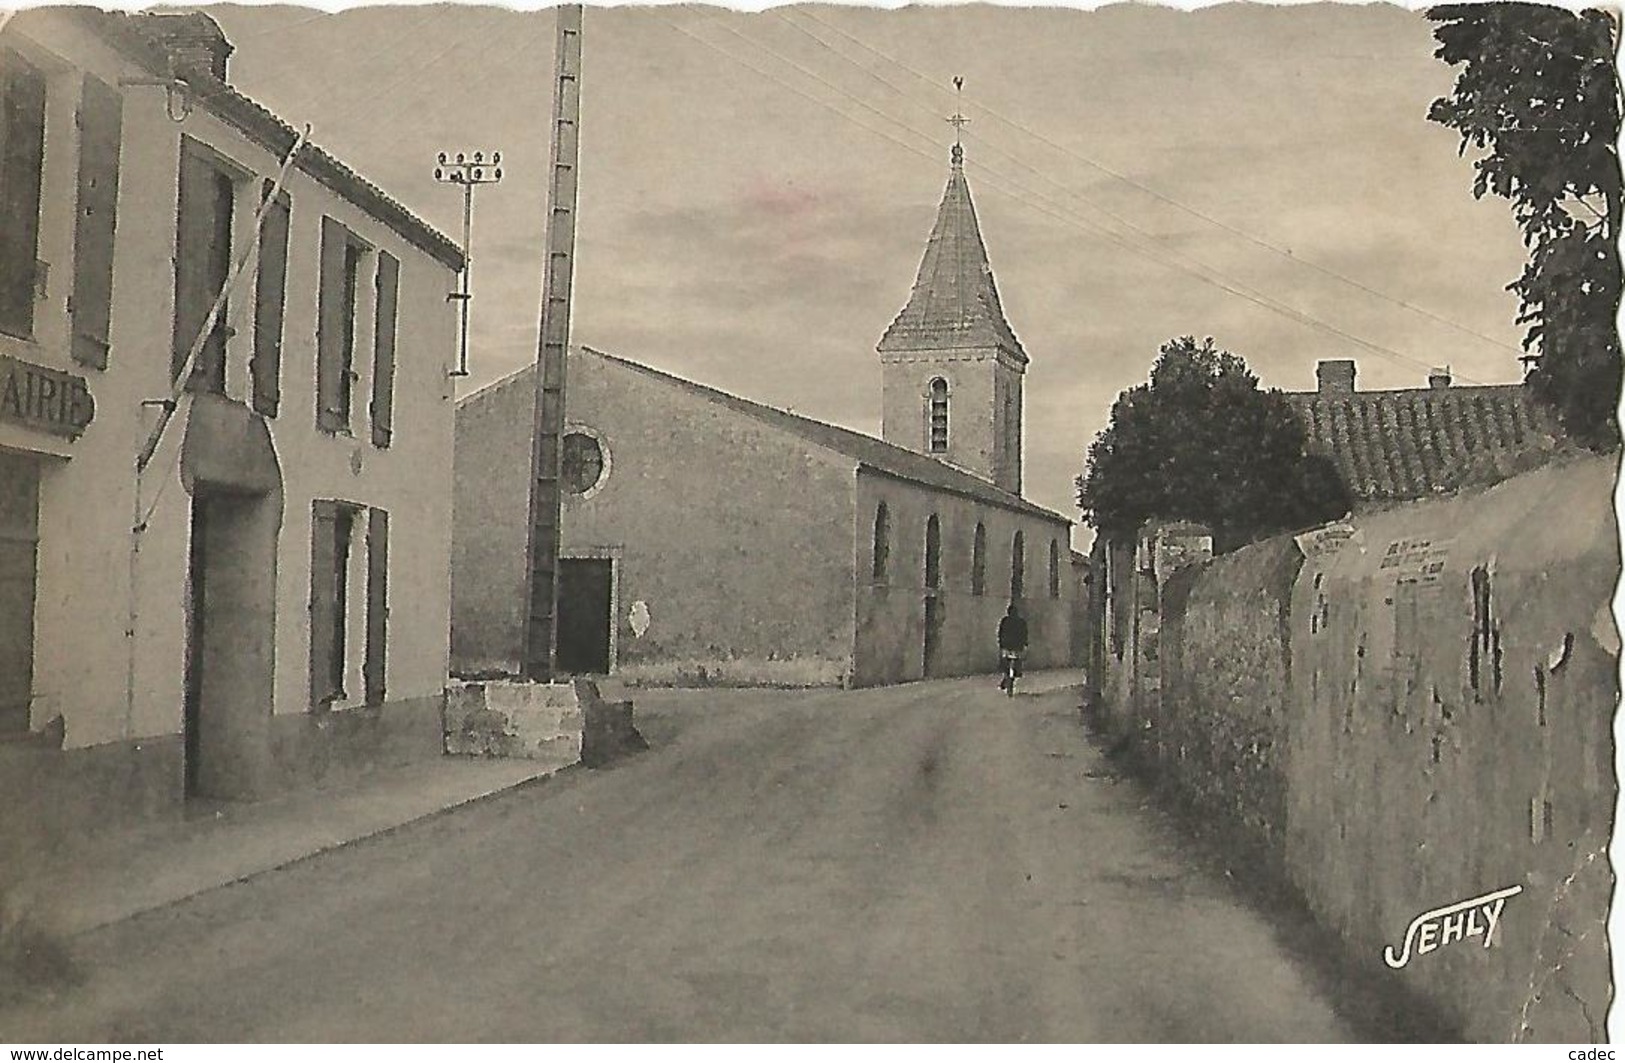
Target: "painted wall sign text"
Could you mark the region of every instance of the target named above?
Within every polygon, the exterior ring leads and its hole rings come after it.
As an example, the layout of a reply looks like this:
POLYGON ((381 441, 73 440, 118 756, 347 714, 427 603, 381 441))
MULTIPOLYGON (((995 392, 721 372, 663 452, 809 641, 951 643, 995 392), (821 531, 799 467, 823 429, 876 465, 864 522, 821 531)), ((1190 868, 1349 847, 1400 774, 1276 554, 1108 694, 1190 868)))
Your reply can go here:
POLYGON ((0 419, 69 438, 76 438, 94 417, 94 401, 85 378, 23 361, 0 354, 0 419))

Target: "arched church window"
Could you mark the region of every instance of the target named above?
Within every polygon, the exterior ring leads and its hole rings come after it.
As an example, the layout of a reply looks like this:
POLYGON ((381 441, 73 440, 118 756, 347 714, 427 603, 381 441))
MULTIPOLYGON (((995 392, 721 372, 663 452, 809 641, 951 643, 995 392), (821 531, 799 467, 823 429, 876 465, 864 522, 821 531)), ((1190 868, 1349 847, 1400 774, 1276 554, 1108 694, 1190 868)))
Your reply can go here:
POLYGON ((882 501, 876 507, 873 530, 872 569, 872 578, 874 582, 884 582, 887 577, 889 554, 889 515, 886 503, 882 501))
POLYGON ((1060 563, 1058 541, 1052 538, 1049 544, 1049 594, 1051 598, 1059 599, 1060 595, 1060 563))
POLYGON ((926 527, 925 546, 925 585, 929 588, 939 588, 941 581, 940 559, 941 547, 940 523, 937 515, 933 514, 928 520, 926 527))
POLYGON ((971 570, 971 593, 977 596, 985 594, 986 570, 986 530, 983 522, 978 522, 975 529, 973 541, 973 552, 971 570))
POLYGON ((948 451, 949 435, 949 388, 946 380, 940 377, 932 380, 929 386, 929 452, 934 453, 942 453, 948 451))
POLYGON ((1013 601, 1024 597, 1024 536, 1022 531, 1017 530, 1014 535, 1012 547, 1011 573, 1010 582, 1010 596, 1013 601))

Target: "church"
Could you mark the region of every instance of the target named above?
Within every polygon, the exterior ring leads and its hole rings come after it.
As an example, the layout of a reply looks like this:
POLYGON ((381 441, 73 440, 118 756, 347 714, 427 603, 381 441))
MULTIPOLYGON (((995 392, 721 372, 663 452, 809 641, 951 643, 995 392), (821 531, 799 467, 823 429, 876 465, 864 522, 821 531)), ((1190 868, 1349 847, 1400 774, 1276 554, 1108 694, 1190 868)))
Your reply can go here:
MULTIPOLYGON (((908 301, 878 342, 883 374, 882 439, 756 403, 584 345, 569 352, 564 440, 557 663, 561 673, 613 675, 629 683, 655 685, 865 686, 997 670, 996 626, 1012 601, 1029 621, 1029 668, 1068 666, 1077 588, 1068 519, 1022 498, 1022 392, 1028 357, 1003 313, 963 169, 963 151, 954 145, 949 180, 908 301)), ((453 672, 466 677, 518 674, 522 649, 534 367, 527 367, 460 400, 457 411, 451 625, 453 672)))

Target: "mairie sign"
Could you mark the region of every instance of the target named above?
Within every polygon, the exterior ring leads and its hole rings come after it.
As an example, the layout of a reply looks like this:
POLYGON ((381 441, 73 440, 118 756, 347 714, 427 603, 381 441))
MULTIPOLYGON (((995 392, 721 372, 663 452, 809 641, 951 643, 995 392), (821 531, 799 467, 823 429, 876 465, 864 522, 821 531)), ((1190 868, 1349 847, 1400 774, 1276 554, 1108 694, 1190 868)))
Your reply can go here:
POLYGON ((0 354, 0 419, 69 438, 76 438, 94 417, 94 401, 85 378, 0 354))

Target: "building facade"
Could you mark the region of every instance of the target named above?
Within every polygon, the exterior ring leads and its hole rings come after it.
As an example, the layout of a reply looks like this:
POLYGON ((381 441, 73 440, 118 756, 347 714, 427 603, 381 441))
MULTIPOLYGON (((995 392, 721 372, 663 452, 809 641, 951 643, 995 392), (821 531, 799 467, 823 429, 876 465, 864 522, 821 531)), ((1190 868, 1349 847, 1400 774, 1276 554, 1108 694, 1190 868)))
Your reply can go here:
POLYGON ((133 16, 63 7, 20 12, 0 31, 0 290, 0 782, 12 827, 69 829, 171 807, 186 797, 248 799, 358 764, 437 751, 447 659, 454 312, 445 299, 462 264, 458 248, 319 148, 302 144, 280 185, 277 178, 299 134, 225 81, 230 45, 206 16, 133 16))
MULTIPOLYGON (((630 682, 680 685, 859 686, 996 670, 996 627, 1013 597, 1028 618, 1033 638, 1031 667, 1061 667, 1069 662, 1075 581, 1070 572, 1069 521, 958 469, 874 438, 759 404, 589 348, 571 351, 564 459, 558 661, 563 672, 616 675, 630 682)), ((471 676, 517 674, 522 646, 533 370, 528 368, 459 401, 452 632, 454 673, 471 676)))
MULTIPOLYGON (((1001 312, 956 147, 950 178, 908 305, 881 341, 886 439, 879 439, 759 404, 587 347, 570 352, 563 467, 558 665, 564 672, 607 673, 645 683, 857 686, 997 670, 996 625, 1013 600, 1029 619, 1032 667, 1060 667, 1071 662, 1076 591, 1068 519, 1020 498, 1020 387, 1027 358, 1001 312)), ((523 628, 534 371, 528 368, 458 402, 452 630, 454 673, 473 676, 517 673, 523 628)))

